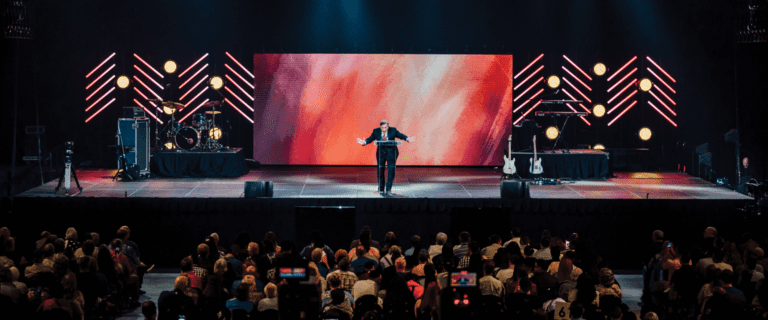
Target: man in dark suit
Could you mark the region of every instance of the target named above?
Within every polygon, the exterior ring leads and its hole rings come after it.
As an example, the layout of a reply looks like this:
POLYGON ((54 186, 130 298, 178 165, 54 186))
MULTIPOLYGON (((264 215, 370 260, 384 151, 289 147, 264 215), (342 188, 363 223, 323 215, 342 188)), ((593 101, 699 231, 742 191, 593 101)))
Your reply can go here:
MULTIPOLYGON (((398 146, 379 146, 377 149, 377 169, 379 186, 378 191, 381 193, 390 193, 395 176, 396 161, 399 154, 398 146), (385 184, 384 174, 385 164, 388 172, 385 184)), ((358 137, 357 142, 363 146, 371 143, 374 141, 394 141, 396 138, 410 142, 414 141, 414 138, 410 138, 400 132, 394 127, 389 127, 387 120, 381 120, 379 128, 375 128, 369 138, 363 140, 358 137)))
POLYGON ((196 314, 194 300, 190 297, 186 296, 184 292, 189 286, 189 279, 183 275, 176 278, 174 282, 174 291, 162 291, 158 300, 158 320, 172 319, 174 320, 179 319, 179 316, 184 315, 188 319, 196 314))

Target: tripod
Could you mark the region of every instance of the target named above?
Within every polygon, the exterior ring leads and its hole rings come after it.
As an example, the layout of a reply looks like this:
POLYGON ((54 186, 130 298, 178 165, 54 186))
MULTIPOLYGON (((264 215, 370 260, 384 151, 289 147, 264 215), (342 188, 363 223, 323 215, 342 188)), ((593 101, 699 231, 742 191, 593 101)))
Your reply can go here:
POLYGON ((72 149, 73 145, 73 142, 69 141, 65 143, 66 150, 65 152, 64 163, 64 167, 61 174, 57 187, 54 189, 57 194, 61 186, 63 181, 64 183, 65 194, 68 195, 71 188, 71 183, 70 178, 74 177, 75 182, 80 193, 82 193, 83 189, 80 185, 75 171, 72 162, 72 157, 73 153, 72 149))

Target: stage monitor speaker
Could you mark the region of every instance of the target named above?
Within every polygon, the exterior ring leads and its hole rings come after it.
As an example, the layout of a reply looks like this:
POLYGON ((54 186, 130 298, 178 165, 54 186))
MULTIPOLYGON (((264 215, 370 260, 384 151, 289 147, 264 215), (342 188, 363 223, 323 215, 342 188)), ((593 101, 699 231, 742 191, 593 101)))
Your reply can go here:
POLYGON ((508 180, 502 181, 501 186, 500 195, 502 199, 526 199, 530 198, 529 183, 528 181, 520 180, 514 179, 516 180, 508 180))
MULTIPOLYGON (((150 126, 148 118, 132 119, 122 118, 118 120, 118 133, 122 140, 122 144, 126 149, 126 167, 130 167, 134 165, 138 166, 140 175, 148 175, 150 170, 149 166, 150 160, 150 126)), ((118 158, 118 168, 122 168, 121 165, 118 158)))
POLYGON ((450 213, 450 230, 449 234, 453 237, 453 243, 457 245, 459 241, 458 237, 461 232, 465 231, 469 232, 471 239, 478 241, 482 248, 488 245, 490 236, 494 235, 498 235, 503 238, 507 237, 510 231, 510 217, 511 213, 501 208, 488 207, 484 208, 472 207, 453 207, 450 213))
POLYGON ((270 181, 246 181, 245 183, 244 198, 271 198, 273 195, 273 183, 270 181))
POLYGON ((324 244, 332 248, 341 248, 348 249, 350 244, 351 239, 355 239, 359 238, 359 234, 357 234, 355 229, 356 223, 356 210, 354 206, 297 206, 295 209, 295 235, 301 237, 295 240, 302 246, 296 246, 299 248, 309 244, 309 237, 312 232, 316 230, 321 232, 324 244))

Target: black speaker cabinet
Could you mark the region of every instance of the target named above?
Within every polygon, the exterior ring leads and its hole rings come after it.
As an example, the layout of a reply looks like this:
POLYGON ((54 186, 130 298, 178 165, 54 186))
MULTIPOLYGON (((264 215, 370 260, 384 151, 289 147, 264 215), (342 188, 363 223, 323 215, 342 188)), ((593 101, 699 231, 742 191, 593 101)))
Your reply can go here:
POLYGON ((270 198, 273 196, 273 183, 270 181, 246 181, 245 183, 244 198, 263 198, 265 197, 270 198))
POLYGON ((530 198, 529 185, 529 181, 519 180, 506 180, 501 182, 501 190, 500 194, 501 198, 506 199, 526 199, 530 198))

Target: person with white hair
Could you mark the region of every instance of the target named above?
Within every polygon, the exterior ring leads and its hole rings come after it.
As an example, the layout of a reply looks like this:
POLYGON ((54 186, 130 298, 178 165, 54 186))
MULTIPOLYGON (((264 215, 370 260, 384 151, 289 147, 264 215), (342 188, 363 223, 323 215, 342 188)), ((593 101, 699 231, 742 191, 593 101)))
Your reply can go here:
MULTIPOLYGON (((378 192, 386 194, 391 193, 392 186, 395 176, 396 160, 399 155, 399 151, 396 145, 389 146, 385 145, 380 145, 377 149, 376 156, 377 160, 378 192), (384 175, 385 165, 388 173, 386 180, 384 175)), ((357 143, 363 146, 367 145, 375 141, 393 141, 399 139, 409 142, 414 142, 414 137, 408 137, 404 134, 400 132, 394 127, 390 127, 387 120, 381 120, 379 128, 375 128, 370 136, 364 140, 357 137, 357 143)))

